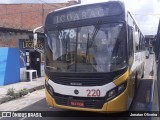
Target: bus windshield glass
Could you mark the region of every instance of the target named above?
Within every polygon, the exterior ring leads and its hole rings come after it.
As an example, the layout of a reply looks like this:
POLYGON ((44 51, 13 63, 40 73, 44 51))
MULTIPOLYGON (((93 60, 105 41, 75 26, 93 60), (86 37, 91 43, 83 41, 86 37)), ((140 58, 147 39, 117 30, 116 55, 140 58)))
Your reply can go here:
POLYGON ((83 73, 92 72, 109 72, 119 70, 127 65, 126 61, 125 34, 125 29, 124 24, 120 23, 111 23, 109 24, 102 24, 87 26, 77 27, 65 29, 59 29, 52 31, 48 31, 47 33, 46 54, 46 68, 50 69, 56 72, 79 72, 83 73))

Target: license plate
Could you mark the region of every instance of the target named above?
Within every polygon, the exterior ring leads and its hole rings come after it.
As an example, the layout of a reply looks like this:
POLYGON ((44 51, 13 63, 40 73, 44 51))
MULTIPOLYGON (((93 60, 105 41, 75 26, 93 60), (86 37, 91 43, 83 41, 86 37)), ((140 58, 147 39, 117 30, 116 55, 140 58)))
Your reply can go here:
POLYGON ((84 107, 84 102, 80 101, 70 100, 70 105, 74 106, 83 107, 84 107))

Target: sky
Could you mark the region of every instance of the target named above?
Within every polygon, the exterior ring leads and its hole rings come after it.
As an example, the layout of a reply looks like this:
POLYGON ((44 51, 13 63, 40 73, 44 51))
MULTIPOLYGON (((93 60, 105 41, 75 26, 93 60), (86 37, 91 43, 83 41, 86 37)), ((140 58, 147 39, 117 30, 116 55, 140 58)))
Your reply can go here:
MULTIPOLYGON (((144 35, 153 35, 157 34, 158 25, 160 16, 160 0, 123 0, 127 7, 130 12, 131 12, 135 19, 139 27, 144 35)), ((93 0, 81 0, 82 3, 93 3, 93 0)), ((94 2, 104 2, 107 0, 94 0, 94 2)))
MULTIPOLYGON (((160 16, 160 0, 123 0, 131 13, 132 13, 136 20, 141 30, 144 35, 153 35, 157 34, 158 25, 160 16)), ((0 4, 5 4, 22 3, 47 3, 66 2, 69 0, 0 0, 0 4)), ((81 0, 81 3, 84 4, 88 3, 103 2, 108 1, 106 0, 81 0)))

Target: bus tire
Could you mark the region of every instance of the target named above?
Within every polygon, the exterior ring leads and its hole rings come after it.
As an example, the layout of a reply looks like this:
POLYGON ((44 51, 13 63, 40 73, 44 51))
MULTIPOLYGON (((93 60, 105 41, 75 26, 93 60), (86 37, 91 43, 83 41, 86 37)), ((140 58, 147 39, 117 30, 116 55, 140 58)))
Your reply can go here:
POLYGON ((141 78, 144 78, 144 65, 143 68, 143 72, 141 78))

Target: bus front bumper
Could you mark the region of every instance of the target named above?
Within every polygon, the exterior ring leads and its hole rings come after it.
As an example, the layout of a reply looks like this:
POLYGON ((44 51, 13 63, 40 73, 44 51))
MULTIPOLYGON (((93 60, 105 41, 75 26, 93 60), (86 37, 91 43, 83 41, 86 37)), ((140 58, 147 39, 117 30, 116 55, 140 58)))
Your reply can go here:
POLYGON ((102 108, 100 109, 85 108, 79 107, 75 107, 69 106, 59 105, 55 102, 54 98, 51 97, 51 96, 45 88, 46 98, 46 102, 47 100, 48 105, 59 108, 66 109, 77 110, 84 111, 103 112, 119 112, 126 111, 128 108, 128 102, 127 89, 122 93, 118 96, 111 100, 105 103, 104 104, 102 108))

